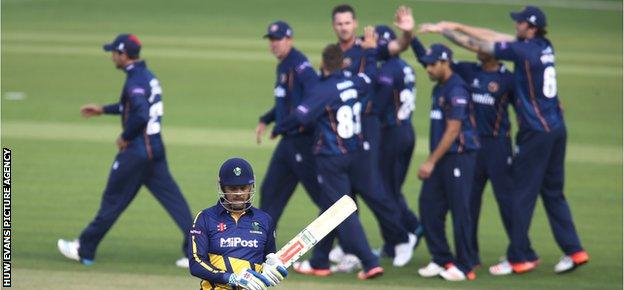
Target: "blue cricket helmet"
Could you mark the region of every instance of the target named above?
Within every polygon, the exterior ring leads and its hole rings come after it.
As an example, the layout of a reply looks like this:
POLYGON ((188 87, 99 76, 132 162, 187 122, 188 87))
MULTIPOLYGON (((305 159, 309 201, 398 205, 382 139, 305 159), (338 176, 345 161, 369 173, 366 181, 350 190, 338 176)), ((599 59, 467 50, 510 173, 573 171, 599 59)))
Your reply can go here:
POLYGON ((234 212, 240 212, 245 211, 251 208, 255 193, 255 177, 251 165, 245 160, 241 158, 230 158, 223 163, 219 171, 218 182, 218 186, 219 202, 226 210, 234 212), (244 186, 246 185, 251 185, 249 191, 242 190, 239 192, 225 192, 225 186, 244 186), (241 199, 237 196, 242 196, 248 194, 247 198, 241 199))

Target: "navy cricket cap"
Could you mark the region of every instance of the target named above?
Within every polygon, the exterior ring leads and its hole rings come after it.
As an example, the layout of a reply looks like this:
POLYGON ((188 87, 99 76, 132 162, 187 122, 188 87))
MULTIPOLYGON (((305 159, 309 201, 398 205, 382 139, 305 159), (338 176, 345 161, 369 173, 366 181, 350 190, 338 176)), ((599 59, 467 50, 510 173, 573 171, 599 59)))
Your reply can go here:
POLYGON ((375 27, 375 33, 379 36, 378 40, 380 43, 385 42, 383 43, 388 43, 391 41, 396 39, 396 35, 395 33, 389 26, 385 25, 378 25, 376 26, 375 27))
POLYGON ((120 34, 115 38, 113 42, 103 45, 104 51, 115 51, 125 53, 129 56, 138 56, 140 52, 141 47, 141 43, 137 37, 133 34, 120 34))
POLYGON ((534 26, 541 28, 545 28, 547 24, 545 14, 538 7, 532 6, 526 6, 523 11, 517 12, 511 12, 510 14, 511 18, 517 22, 521 22, 525 21, 534 26))
POLYGON ((231 186, 246 185, 255 183, 255 179, 252 167, 247 161, 241 158, 230 158, 223 163, 219 171, 219 182, 221 186, 231 186))
POLYGON ((292 38, 293 34, 293 32, 289 24, 283 21, 277 21, 275 22, 270 24, 267 29, 267 34, 264 35, 264 38, 276 39, 280 40, 286 37, 292 38))
POLYGON ((420 58, 421 61, 427 64, 433 64, 439 61, 452 61, 452 50, 446 46, 442 44, 436 43, 438 44, 432 44, 425 55, 420 58))

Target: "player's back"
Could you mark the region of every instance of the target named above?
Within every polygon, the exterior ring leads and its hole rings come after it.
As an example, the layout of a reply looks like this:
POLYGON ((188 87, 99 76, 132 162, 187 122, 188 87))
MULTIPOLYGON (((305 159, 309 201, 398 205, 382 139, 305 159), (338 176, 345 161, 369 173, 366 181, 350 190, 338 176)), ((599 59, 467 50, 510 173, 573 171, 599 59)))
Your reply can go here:
POLYGON ((555 64, 554 48, 548 39, 540 37, 508 43, 498 43, 496 49, 496 56, 504 59, 513 60, 515 64, 514 72, 516 99, 516 109, 520 122, 520 128, 542 131, 549 131, 563 126, 563 117, 558 97, 555 64))
POLYGON ((121 116, 124 128, 134 113, 136 118, 147 119, 147 123, 144 129, 135 136, 132 140, 126 140, 130 142, 127 150, 134 151, 147 157, 156 159, 164 157, 164 145, 161 138, 161 131, 162 127, 161 123, 163 114, 162 89, 158 80, 152 72, 147 67, 144 61, 138 61, 125 68, 127 73, 127 77, 122 94, 120 104, 123 108, 121 116), (141 98, 141 102, 145 102, 147 107, 147 113, 143 112, 137 112, 130 104, 131 95, 141 98))
POLYGON ((331 155, 345 154, 359 151, 362 145, 361 126, 361 121, 362 105, 361 100, 364 95, 369 92, 366 86, 358 85, 361 81, 356 77, 351 76, 339 70, 333 73, 319 83, 316 88, 316 96, 322 95, 328 98, 325 104, 325 111, 320 118, 317 124, 316 133, 316 139, 317 141, 315 150, 316 154, 331 155))
POLYGON ((380 68, 378 78, 377 87, 382 84, 391 85, 393 89, 391 100, 381 99, 388 96, 381 96, 379 90, 375 98, 374 105, 380 112, 381 119, 384 126, 395 126, 405 124, 411 124, 411 117, 415 107, 415 98, 416 94, 415 81, 415 73, 413 67, 399 57, 392 57, 383 63, 380 68))

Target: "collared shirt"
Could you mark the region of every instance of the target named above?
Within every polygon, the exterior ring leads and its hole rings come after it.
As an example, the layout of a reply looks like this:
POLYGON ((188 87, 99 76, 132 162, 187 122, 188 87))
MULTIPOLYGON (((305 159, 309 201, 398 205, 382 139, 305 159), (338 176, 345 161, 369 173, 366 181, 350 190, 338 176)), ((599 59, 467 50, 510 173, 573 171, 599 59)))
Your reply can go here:
POLYGON ((431 125, 430 130, 430 151, 433 152, 439 144, 446 130, 446 124, 448 120, 457 120, 461 121, 461 127, 459 135, 453 143, 447 153, 458 153, 475 150, 479 148, 479 141, 475 121, 470 108, 472 104, 466 84, 457 74, 453 73, 449 79, 444 83, 438 83, 434 86, 432 94, 432 106, 430 114, 431 125))
POLYGON ((120 102, 107 105, 103 107, 104 113, 121 115, 121 119, 123 130, 121 137, 130 143, 125 150, 138 154, 150 159, 164 157, 164 146, 160 135, 161 129, 161 121, 163 114, 162 89, 158 80, 147 67, 145 61, 137 61, 123 68, 127 75, 125 83, 121 93, 120 102))
MULTIPOLYGON (((268 124, 274 121, 277 125, 285 118, 310 94, 310 90, 318 83, 319 77, 312 67, 306 56, 297 49, 292 48, 288 54, 278 65, 276 69, 276 80, 274 90, 275 106, 259 119, 262 123, 268 124)), ((295 130, 290 131, 288 135, 295 135, 304 130, 295 130)))
POLYGON ((514 101, 514 83, 513 76, 502 63, 497 71, 484 71, 481 65, 475 62, 453 62, 452 68, 468 85, 470 90, 472 101, 474 105, 474 112, 478 131, 480 136, 489 137, 510 137, 510 123, 508 113, 508 105, 514 101))
POLYGON ((275 239, 275 231, 271 217, 264 212, 254 207, 249 208, 237 221, 232 216, 221 204, 217 203, 215 206, 202 210, 195 218, 190 233, 190 247, 188 255, 190 263, 190 270, 193 275, 202 279, 202 289, 233 289, 227 284, 231 273, 240 273, 243 269, 250 268, 260 272, 262 264, 267 254, 276 252, 275 239))
POLYGON ((564 126, 563 114, 558 96, 554 52, 553 46, 548 39, 539 37, 511 42, 495 42, 495 58, 513 61, 515 65, 514 70, 516 103, 515 107, 520 129, 527 129, 546 132, 564 126))

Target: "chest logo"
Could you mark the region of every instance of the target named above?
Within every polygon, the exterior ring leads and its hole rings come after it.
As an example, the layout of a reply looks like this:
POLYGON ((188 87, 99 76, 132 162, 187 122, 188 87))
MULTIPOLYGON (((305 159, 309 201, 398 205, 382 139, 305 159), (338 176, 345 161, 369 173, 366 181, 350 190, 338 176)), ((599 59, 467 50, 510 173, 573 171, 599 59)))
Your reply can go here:
POLYGON ((499 89, 499 84, 497 82, 493 81, 491 81, 488 85, 488 91, 491 93, 496 93, 499 89))
POLYGON ((222 232, 226 230, 227 228, 226 224, 222 222, 217 225, 217 230, 218 232, 222 232))
POLYGON ((261 232, 260 223, 257 221, 253 221, 251 225, 252 226, 252 230, 250 230, 250 233, 257 234, 263 234, 262 230, 261 232))
POLYGON ((347 57, 346 56, 343 60, 343 68, 346 68, 351 66, 352 65, 352 61, 351 58, 347 57))

